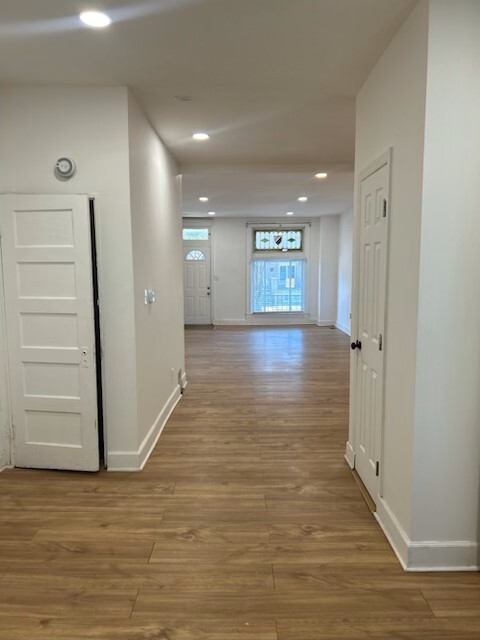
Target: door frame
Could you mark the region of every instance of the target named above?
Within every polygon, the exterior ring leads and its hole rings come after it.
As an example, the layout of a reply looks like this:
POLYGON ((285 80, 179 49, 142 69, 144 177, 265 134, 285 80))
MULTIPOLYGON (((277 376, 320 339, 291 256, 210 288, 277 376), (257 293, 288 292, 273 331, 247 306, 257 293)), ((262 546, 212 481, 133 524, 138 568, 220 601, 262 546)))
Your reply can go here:
MULTIPOLYGON (((380 461, 378 491, 378 496, 383 497, 383 478, 385 407, 385 378, 388 353, 388 335, 387 331, 388 315, 388 284, 390 257, 389 251, 390 245, 390 227, 392 192, 392 171, 393 147, 389 147, 386 151, 359 172, 355 185, 355 211, 353 221, 353 252, 352 295, 351 340, 357 339, 358 335, 360 293, 359 289, 360 275, 360 229, 359 218, 361 210, 361 185, 364 180, 385 166, 387 166, 388 181, 387 186, 386 249, 385 298, 384 328, 383 343, 384 361, 382 381, 382 411, 380 435, 380 461)), ((345 458, 350 467, 354 470, 357 445, 355 426, 358 422, 357 417, 358 403, 356 402, 358 381, 357 362, 357 354, 352 349, 350 356, 349 423, 349 436, 346 446, 345 458)), ((371 496, 374 500, 377 496, 371 496)))
POLYGON ((13 429, 13 424, 11 406, 10 378, 8 352, 6 324, 6 311, 4 289, 3 261, 1 240, 2 236, 1 227, 0 228, 0 402, 4 405, 0 412, 1 421, 0 426, 2 433, 0 433, 0 444, 5 437, 5 444, 4 449, 7 459, 0 465, 0 471, 6 468, 12 468, 14 464, 13 429))
MULTIPOLYGON (((90 257, 92 268, 92 274, 95 266, 97 275, 99 310, 98 335, 100 345, 97 339, 97 330, 95 334, 95 351, 99 349, 101 360, 101 383, 103 391, 101 404, 97 396, 97 413, 102 412, 104 461, 100 460, 100 469, 107 468, 107 422, 105 390, 106 386, 105 373, 104 353, 101 346, 104 333, 103 320, 103 309, 101 292, 102 288, 102 277, 100 208, 98 194, 87 194, 69 193, 65 194, 51 193, 39 194, 28 192, 8 192, 9 195, 27 196, 36 195, 47 195, 84 196, 88 201, 88 209, 90 213, 90 203, 93 203, 93 222, 95 230, 95 242, 91 236, 91 250, 90 257), (96 255, 96 261, 93 260, 93 250, 96 255)), ((9 459, 6 466, 0 466, 0 472, 5 468, 15 468, 15 442, 13 428, 11 393, 8 351, 8 340, 6 322, 6 303, 4 291, 4 281, 2 247, 1 243, 2 231, 0 224, 0 356, 5 358, 3 367, 0 360, 0 397, 5 403, 7 446, 6 451, 9 459)), ((100 420, 97 426, 100 432, 100 420)), ((2 191, 1 196, 8 193, 2 191)), ((0 430, 3 426, 0 422, 0 430)))
POLYGON ((103 334, 102 325, 102 303, 100 277, 100 272, 99 237, 100 229, 97 202, 96 197, 89 196, 90 236, 92 269, 93 291, 95 346, 96 376, 97 421, 99 444, 99 460, 100 468, 107 469, 108 450, 107 445, 106 420, 105 393, 106 385, 105 376, 104 355, 102 338, 103 334))
POLYGON ((211 220, 184 218, 182 224, 182 235, 184 228, 193 229, 197 228, 208 229, 208 240, 182 240, 182 283, 184 283, 185 263, 185 249, 191 250, 194 249, 202 250, 202 246, 209 248, 210 258, 209 270, 210 282, 210 324, 205 326, 215 325, 215 306, 214 249, 214 237, 212 232, 214 227, 211 220))

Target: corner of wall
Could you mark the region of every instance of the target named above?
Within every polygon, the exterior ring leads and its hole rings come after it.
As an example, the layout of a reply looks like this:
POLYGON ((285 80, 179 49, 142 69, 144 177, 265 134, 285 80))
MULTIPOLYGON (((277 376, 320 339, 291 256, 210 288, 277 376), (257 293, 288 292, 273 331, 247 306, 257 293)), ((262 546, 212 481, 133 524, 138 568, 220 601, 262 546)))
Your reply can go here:
POLYGON ((351 333, 351 329, 349 325, 344 324, 338 320, 334 323, 337 329, 338 329, 350 337, 351 333))
POLYGON ((182 396, 182 391, 187 385, 186 374, 182 375, 182 385, 178 384, 173 391, 164 405, 139 446, 138 449, 130 451, 112 451, 107 454, 107 465, 108 471, 117 471, 126 472, 141 471, 144 467, 155 447, 172 413, 182 396))
POLYGON ((0 136, 2 143, 0 150, 0 190, 20 193, 95 194, 102 345, 103 351, 105 414, 108 448, 130 447, 136 418, 136 386, 134 376, 133 312, 131 303, 133 296, 128 158, 128 116, 126 87, 42 85, 13 85, 0 89, 0 136), (54 178, 51 163, 60 149, 67 149, 80 168, 73 180, 63 183, 54 178), (29 150, 26 162, 24 148, 29 150))
POLYGON ((480 443, 478 390, 480 383, 480 333, 480 299, 477 288, 470 284, 480 265, 477 239, 480 231, 478 178, 480 174, 480 88, 478 71, 480 67, 480 4, 472 0, 459 0, 454 3, 442 1, 429 3, 427 71, 422 190, 415 383, 414 450, 412 490, 412 552, 419 563, 444 563, 466 568, 477 565, 476 551, 479 538, 480 470, 478 454, 480 443), (452 181, 450 167, 459 167, 452 181))
POLYGON ((460 540, 448 541, 425 540, 421 541, 412 541, 407 534, 385 500, 379 497, 376 502, 377 510, 374 515, 396 555, 404 570, 413 572, 430 571, 476 571, 480 570, 478 556, 478 543, 460 540))
POLYGON ((416 339, 418 316, 418 286, 426 89, 427 75, 428 3, 421 2, 413 9, 372 70, 357 97, 356 113, 355 186, 358 195, 358 183, 360 172, 389 148, 393 147, 391 175, 388 276, 388 289, 385 333, 387 342, 385 368, 385 401, 382 461, 384 494, 377 507, 377 518, 405 567, 413 562, 411 550, 412 498, 414 408, 415 398, 414 380, 416 373, 416 339), (388 340, 388 336, 396 336, 401 334, 405 337, 402 341, 388 340))
POLYGON ((160 434, 173 402, 180 398, 181 380, 185 368, 183 323, 183 273, 180 200, 178 170, 176 161, 157 133, 133 94, 128 92, 128 107, 129 175, 133 264, 135 338, 135 363, 137 386, 137 431, 136 450, 129 452, 114 452, 112 458, 114 466, 124 465, 128 468, 142 468, 160 434), (144 289, 155 290, 157 301, 144 305, 144 289), (162 276, 168 272, 168 279, 162 276))
POLYGON ((339 215, 320 216, 319 245, 318 310, 318 320, 322 323, 326 322, 330 324, 335 324, 337 316, 338 274, 338 245, 339 223, 339 215))

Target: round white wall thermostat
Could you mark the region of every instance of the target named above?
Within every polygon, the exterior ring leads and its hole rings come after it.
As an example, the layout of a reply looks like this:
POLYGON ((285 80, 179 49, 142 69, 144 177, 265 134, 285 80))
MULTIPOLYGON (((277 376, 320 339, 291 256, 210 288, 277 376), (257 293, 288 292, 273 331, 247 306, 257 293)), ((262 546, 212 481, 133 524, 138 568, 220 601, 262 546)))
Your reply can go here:
POLYGON ((71 178, 75 175, 76 169, 75 163, 72 158, 66 157, 61 157, 56 161, 54 172, 56 177, 60 180, 67 180, 71 178))

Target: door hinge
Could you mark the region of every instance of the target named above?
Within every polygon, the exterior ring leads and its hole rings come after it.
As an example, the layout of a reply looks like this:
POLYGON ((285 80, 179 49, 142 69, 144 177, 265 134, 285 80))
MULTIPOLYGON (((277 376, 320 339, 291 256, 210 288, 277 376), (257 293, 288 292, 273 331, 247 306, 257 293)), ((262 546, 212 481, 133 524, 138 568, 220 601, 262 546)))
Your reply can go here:
POLYGON ((386 217, 387 215, 387 200, 385 199, 383 199, 383 217, 386 217))
POLYGON ((376 463, 376 475, 377 477, 379 476, 380 464, 378 460, 376 463))
POLYGON ((382 351, 383 347, 383 338, 382 334, 379 334, 379 343, 378 341, 379 347, 379 351, 382 351))

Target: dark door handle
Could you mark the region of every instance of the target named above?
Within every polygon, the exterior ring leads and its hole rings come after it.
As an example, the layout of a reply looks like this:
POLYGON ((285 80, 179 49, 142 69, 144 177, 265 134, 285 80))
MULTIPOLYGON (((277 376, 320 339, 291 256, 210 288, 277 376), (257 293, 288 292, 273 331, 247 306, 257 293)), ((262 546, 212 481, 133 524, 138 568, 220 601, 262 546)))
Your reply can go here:
POLYGON ((353 350, 357 349, 361 350, 361 341, 357 340, 356 341, 351 343, 351 349, 353 350))

